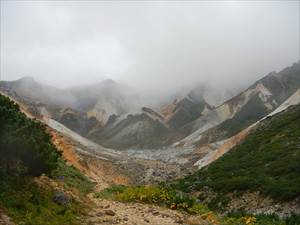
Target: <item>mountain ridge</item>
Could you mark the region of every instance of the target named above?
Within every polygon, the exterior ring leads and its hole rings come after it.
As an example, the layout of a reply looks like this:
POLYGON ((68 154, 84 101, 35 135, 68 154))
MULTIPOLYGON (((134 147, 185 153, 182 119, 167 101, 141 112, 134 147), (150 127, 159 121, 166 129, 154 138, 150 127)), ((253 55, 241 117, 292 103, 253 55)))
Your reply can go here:
POLYGON ((0 90, 24 102, 37 114, 50 117, 60 122, 80 134, 108 147, 123 149, 137 148, 142 149, 159 149, 172 145, 176 147, 185 146, 197 146, 223 140, 232 136, 244 129, 252 123, 259 120, 279 106, 286 99, 295 92, 300 85, 299 72, 299 62, 278 72, 271 72, 251 85, 243 91, 216 107, 212 106, 206 101, 207 86, 199 85, 191 89, 185 96, 174 99, 171 103, 155 109, 140 105, 135 94, 112 80, 107 80, 88 86, 70 88, 64 91, 54 88, 49 88, 49 93, 47 91, 48 86, 41 85, 30 78, 26 78, 13 82, 0 82, 0 90), (145 137, 151 139, 154 144, 144 141, 145 137), (50 92, 53 96, 48 97, 50 92), (33 95, 34 91, 38 94, 33 95))

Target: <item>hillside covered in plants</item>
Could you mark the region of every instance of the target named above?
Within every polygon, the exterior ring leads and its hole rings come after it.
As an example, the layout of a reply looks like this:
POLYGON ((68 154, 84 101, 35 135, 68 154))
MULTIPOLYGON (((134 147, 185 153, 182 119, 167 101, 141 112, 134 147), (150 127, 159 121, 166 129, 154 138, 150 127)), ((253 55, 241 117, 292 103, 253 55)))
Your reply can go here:
POLYGON ((187 177, 176 182, 175 187, 185 192, 191 192, 204 189, 208 187, 217 192, 226 193, 233 192, 256 191, 280 201, 286 201, 294 199, 300 196, 300 115, 300 105, 289 107, 286 111, 276 115, 265 119, 241 144, 237 146, 218 160, 194 174, 187 177))
MULTIPOLYGON (((208 166, 191 175, 173 182, 168 181, 156 186, 137 186, 133 187, 117 186, 108 188, 97 194, 97 198, 111 199, 122 202, 139 202, 159 205, 173 209, 186 212, 195 216, 194 224, 255 225, 298 225, 300 221, 299 215, 292 212, 284 215, 278 211, 271 213, 252 213, 247 211, 242 208, 229 208, 228 204, 232 199, 229 198, 233 196, 245 200, 242 194, 249 193, 259 193, 261 197, 259 201, 266 203, 265 199, 271 199, 269 207, 274 207, 274 204, 283 205, 292 201, 296 202, 300 195, 300 118, 300 105, 290 107, 277 115, 271 116, 262 121, 249 135, 244 141, 222 157, 208 166)), ((250 199, 252 195, 247 195, 250 199)))
POLYGON ((18 224, 34 225, 43 224, 77 224, 77 217, 83 213, 81 201, 72 199, 73 198, 64 192, 71 188, 76 189, 83 193, 88 191, 93 187, 89 180, 72 166, 68 166, 62 158, 61 154, 51 142, 50 136, 45 130, 45 125, 36 120, 29 119, 20 111, 19 106, 4 96, 0 94, 0 207, 18 224), (59 189, 54 189, 51 180, 57 180, 59 179, 63 180, 63 187, 59 189))

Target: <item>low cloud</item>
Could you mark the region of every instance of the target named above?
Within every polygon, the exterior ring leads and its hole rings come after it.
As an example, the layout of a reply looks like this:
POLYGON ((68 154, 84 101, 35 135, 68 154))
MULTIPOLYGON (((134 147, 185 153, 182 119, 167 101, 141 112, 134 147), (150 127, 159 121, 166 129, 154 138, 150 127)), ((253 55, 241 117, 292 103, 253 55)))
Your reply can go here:
POLYGON ((152 2, 100 1, 1 1, 1 75, 3 80, 14 80, 25 75, 34 77, 38 80, 59 87, 64 87, 92 83, 109 78, 149 92, 163 95, 175 89, 202 81, 229 88, 252 82, 269 72, 283 68, 299 60, 299 1, 244 1, 211 2, 201 1, 182 2, 156 1, 152 2))

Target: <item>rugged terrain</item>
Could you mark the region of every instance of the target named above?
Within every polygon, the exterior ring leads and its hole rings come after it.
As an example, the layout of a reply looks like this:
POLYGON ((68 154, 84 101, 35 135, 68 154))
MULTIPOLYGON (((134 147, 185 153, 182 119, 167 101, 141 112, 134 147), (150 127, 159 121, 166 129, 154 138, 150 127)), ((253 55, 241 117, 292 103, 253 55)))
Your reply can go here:
MULTIPOLYGON (((16 99, 27 106, 29 111, 37 117, 46 116, 62 124, 77 133, 105 147, 120 150, 130 151, 131 156, 135 151, 139 157, 143 156, 140 150, 151 153, 143 158, 149 159, 156 154, 160 154, 160 149, 181 148, 184 156, 192 147, 199 160, 208 154, 203 148, 220 145, 227 139, 232 137, 273 111, 299 89, 300 85, 299 71, 299 62, 278 72, 273 72, 265 76, 237 95, 216 106, 211 99, 212 94, 207 91, 207 87, 199 85, 189 91, 185 94, 160 107, 149 108, 144 105, 137 95, 126 87, 111 80, 108 80, 92 85, 66 89, 59 89, 43 85, 30 78, 25 78, 10 82, 0 81, 0 90, 16 99), (153 150, 158 150, 158 153, 153 153, 153 150)), ((184 157, 192 164, 195 160, 184 157)))
MULTIPOLYGON (((35 183, 57 191, 65 191, 75 198, 90 205, 90 212, 80 216, 81 224, 158 224, 209 224, 219 224, 215 221, 223 221, 223 217, 209 221, 203 218, 203 212, 192 217, 188 212, 190 208, 203 206, 198 204, 199 200, 211 209, 218 210, 220 214, 234 210, 243 210, 250 214, 274 213, 283 218, 290 216, 292 212, 300 214, 298 186, 298 145, 300 89, 299 62, 277 73, 273 72, 264 77, 239 94, 216 107, 207 102, 202 86, 192 90, 182 98, 177 98, 172 102, 156 110, 146 107, 140 108, 132 102, 132 93, 112 81, 105 81, 94 86, 73 88, 65 90, 44 86, 29 78, 11 82, 0 81, 0 91, 18 104, 20 109, 27 117, 44 124, 47 133, 51 135, 51 142, 61 153, 67 164, 58 163, 59 169, 55 179, 40 174, 35 183), (154 185, 160 187, 161 182, 181 192, 186 192, 194 198, 174 195, 175 206, 169 203, 161 204, 154 202, 150 205, 142 203, 148 189, 141 189, 137 199, 120 202, 113 198, 99 198, 96 194, 104 192, 117 185, 148 187, 154 185), (95 184, 87 196, 85 191, 90 188, 90 180, 95 184), (173 211, 177 206, 183 207, 181 211, 173 211), (257 179, 257 174, 264 174, 261 178, 257 179), (65 177, 66 181, 61 181, 59 177, 65 177), (82 196, 77 189, 86 194, 82 196), (198 172, 194 173, 198 168, 203 168, 198 172), (80 187, 82 183, 88 187, 80 187), (169 180, 179 180, 174 183, 169 180), (78 179, 74 184, 73 178, 78 179)), ((0 210, 0 222, 9 220, 4 210, 0 210)))
MULTIPOLYGON (((64 158, 68 164, 73 166, 88 177, 95 185, 92 192, 88 195, 85 201, 89 201, 91 211, 80 219, 80 224, 155 224, 159 223, 164 225, 181 223, 190 216, 186 214, 162 207, 145 205, 140 203, 122 203, 110 200, 100 199, 94 197, 95 193, 113 185, 130 185, 156 183, 165 180, 183 176, 185 170, 180 168, 174 164, 168 164, 157 161, 136 159, 127 157, 111 149, 107 149, 96 144, 80 136, 57 122, 53 122, 48 118, 44 117, 39 120, 48 124, 47 131, 51 136, 52 143, 61 151, 64 158)), ((48 178, 42 175, 41 177, 37 178, 37 182, 42 185, 49 185, 62 190, 60 182, 48 178)), ((0 210, 0 224, 14 224, 4 211, 0 210)), ((25 113, 31 118, 34 117, 22 103, 20 106, 21 111, 25 113)), ((78 193, 67 192, 77 198, 78 193)))

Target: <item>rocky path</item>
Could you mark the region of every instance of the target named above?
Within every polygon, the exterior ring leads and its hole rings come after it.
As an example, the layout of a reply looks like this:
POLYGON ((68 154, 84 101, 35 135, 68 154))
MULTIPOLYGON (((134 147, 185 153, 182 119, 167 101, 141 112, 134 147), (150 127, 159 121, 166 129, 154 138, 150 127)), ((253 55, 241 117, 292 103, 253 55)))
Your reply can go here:
POLYGON ((94 180, 98 183, 95 187, 94 192, 90 193, 87 197, 91 200, 92 204, 91 210, 86 217, 83 217, 82 224, 87 225, 111 225, 115 224, 122 225, 180 225, 178 224, 187 225, 207 225, 209 224, 200 217, 192 216, 186 213, 155 205, 139 203, 124 203, 115 201, 108 199, 97 198, 93 195, 109 185, 108 184, 104 184, 102 180, 94 180))
MULTIPOLYGON (((121 184, 126 185, 155 183, 166 180, 182 176, 182 173, 187 173, 187 170, 185 170, 174 163, 167 163, 154 160, 149 160, 134 158, 125 158, 121 160, 105 155, 109 160, 104 160, 100 157, 95 157, 95 155, 86 154, 90 149, 73 139, 50 129, 53 143, 62 151, 65 158, 68 162, 87 175, 97 184, 93 193, 88 194, 88 198, 94 203, 91 206, 91 210, 86 217, 82 218, 81 223, 87 225, 109 225, 113 224, 126 225, 172 225, 185 224, 189 225, 206 224, 204 223, 188 223, 191 217, 184 213, 166 208, 150 205, 138 203, 123 203, 105 199, 95 198, 94 194, 114 184, 121 184)), ((103 156, 99 151, 97 155, 103 156)), ((196 221, 202 221, 201 218, 196 221)))
POLYGON ((109 200, 100 199, 92 198, 96 206, 89 214, 85 220, 85 225, 111 225, 115 224, 122 225, 181 225, 215 225, 219 223, 210 222, 204 220, 199 216, 192 216, 182 212, 152 205, 143 204, 139 203, 122 203, 109 200))
POLYGON ((137 203, 122 203, 109 200, 100 199, 92 198, 95 205, 94 209, 89 213, 87 220, 87 224, 92 225, 92 224, 96 225, 100 224, 107 225, 115 224, 142 225, 173 225, 184 224, 184 220, 186 216, 179 212, 172 210, 156 206, 137 203))

